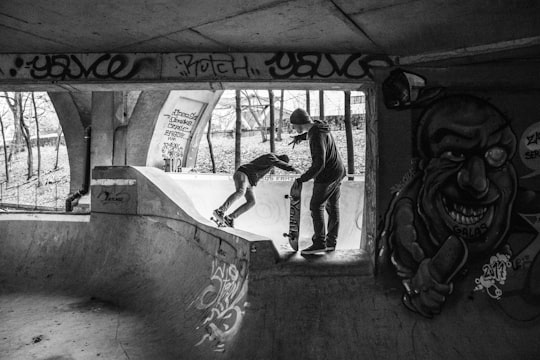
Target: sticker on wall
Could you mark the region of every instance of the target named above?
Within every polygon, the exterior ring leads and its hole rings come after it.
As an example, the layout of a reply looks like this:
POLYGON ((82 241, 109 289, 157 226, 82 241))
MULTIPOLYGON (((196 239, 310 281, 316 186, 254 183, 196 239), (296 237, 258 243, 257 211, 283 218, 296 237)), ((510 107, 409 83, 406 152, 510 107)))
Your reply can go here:
POLYGON ((536 122, 528 127, 523 133, 520 140, 519 147, 519 153, 522 161, 524 165, 528 168, 532 170, 532 172, 521 177, 523 179, 529 178, 540 175, 540 122, 536 122))

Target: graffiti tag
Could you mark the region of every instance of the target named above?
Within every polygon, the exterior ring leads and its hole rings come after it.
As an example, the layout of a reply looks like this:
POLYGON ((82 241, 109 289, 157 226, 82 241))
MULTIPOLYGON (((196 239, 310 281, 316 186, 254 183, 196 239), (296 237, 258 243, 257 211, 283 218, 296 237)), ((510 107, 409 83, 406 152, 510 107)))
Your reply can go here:
POLYGON ((104 202, 109 202, 116 203, 129 201, 130 197, 129 193, 123 192, 111 192, 103 190, 104 191, 101 191, 97 197, 100 200, 104 202))
POLYGON ((504 285, 507 275, 507 269, 511 268, 510 255, 497 253, 495 256, 491 256, 489 264, 486 264, 482 267, 483 275, 475 279, 476 286, 474 290, 479 291, 485 290, 486 292, 491 298, 499 300, 502 295, 502 290, 496 285, 504 285))
POLYGON ((290 52, 278 52, 271 58, 264 63, 269 66, 269 73, 275 79, 287 79, 291 77, 308 78, 328 78, 336 75, 350 79, 361 79, 367 76, 371 77, 372 74, 371 69, 377 67, 386 67, 392 65, 392 60, 385 56, 379 56, 358 54, 346 55, 343 60, 343 56, 329 54, 309 52, 302 52, 298 53, 290 52))
MULTIPOLYGON (((224 352, 226 342, 230 340, 238 332, 244 313, 245 303, 244 303, 247 290, 247 276, 243 273, 233 264, 224 263, 219 265, 218 260, 214 260, 212 264, 212 274, 210 279, 212 283, 203 290, 192 304, 199 310, 204 310, 209 311, 209 315, 203 320, 201 326, 196 327, 199 329, 203 325, 207 333, 203 335, 201 339, 195 346, 198 346, 207 341, 211 343, 214 351, 224 352)), ((240 270, 245 271, 246 267, 244 267, 240 270)))
POLYGON ((187 54, 174 56, 179 67, 179 75, 186 77, 217 77, 227 75, 245 76, 258 75, 260 71, 255 68, 250 67, 249 65, 247 56, 240 56, 240 60, 231 54, 209 54, 205 55, 187 54))
POLYGON ((40 80, 48 78, 64 80, 69 79, 91 78, 102 79, 125 80, 129 79, 139 72, 144 64, 155 62, 149 58, 140 58, 133 62, 128 56, 120 54, 115 55, 107 54, 102 55, 87 65, 76 55, 58 54, 60 55, 36 55, 32 59, 27 61, 20 57, 16 58, 14 63, 15 67, 10 70, 10 76, 15 77, 21 68, 29 69, 30 76, 34 79, 40 80))

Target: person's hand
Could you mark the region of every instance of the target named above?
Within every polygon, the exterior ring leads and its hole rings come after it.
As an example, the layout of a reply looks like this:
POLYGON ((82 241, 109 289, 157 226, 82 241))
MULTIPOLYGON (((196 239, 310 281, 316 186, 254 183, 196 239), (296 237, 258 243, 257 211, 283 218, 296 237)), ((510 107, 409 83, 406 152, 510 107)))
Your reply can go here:
POLYGON ((301 141, 306 140, 307 140, 307 133, 302 133, 302 134, 295 136, 291 137, 294 139, 287 145, 289 145, 293 144, 293 149, 295 145, 300 143, 301 141))
POLYGON ((451 294, 453 289, 452 283, 446 284, 440 283, 435 279, 430 270, 431 266, 431 259, 426 257, 420 264, 416 273, 411 279, 403 280, 403 284, 407 292, 403 295, 403 303, 411 310, 417 312, 426 317, 430 318, 440 313, 442 307, 446 300, 447 296, 451 294))
POLYGON ((300 179, 295 179, 291 187, 290 191, 291 195, 295 197, 299 197, 301 192, 301 188, 302 184, 299 180, 300 179))

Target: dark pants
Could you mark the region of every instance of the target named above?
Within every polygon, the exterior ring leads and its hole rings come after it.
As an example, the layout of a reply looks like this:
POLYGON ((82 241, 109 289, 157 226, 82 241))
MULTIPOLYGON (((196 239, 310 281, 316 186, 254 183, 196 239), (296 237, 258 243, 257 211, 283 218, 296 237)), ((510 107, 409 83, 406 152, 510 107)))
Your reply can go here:
POLYGON ((314 234, 312 239, 314 244, 319 245, 335 246, 338 235, 339 227, 339 203, 341 182, 342 178, 332 183, 314 183, 312 196, 310 204, 311 215, 313 220, 314 234), (328 232, 326 232, 326 228, 324 220, 324 213, 325 209, 328 214, 328 232))

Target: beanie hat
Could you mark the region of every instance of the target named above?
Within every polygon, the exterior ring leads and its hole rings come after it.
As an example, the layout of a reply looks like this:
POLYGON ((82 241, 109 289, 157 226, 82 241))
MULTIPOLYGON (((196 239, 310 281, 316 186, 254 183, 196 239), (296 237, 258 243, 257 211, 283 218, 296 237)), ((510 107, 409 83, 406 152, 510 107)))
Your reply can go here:
POLYGON ((277 156, 278 158, 279 159, 287 163, 289 163, 290 159, 289 159, 288 155, 284 154, 282 155, 277 156))
POLYGON ((291 115, 290 118, 290 123, 296 125, 300 125, 307 124, 312 122, 310 117, 308 113, 304 110, 300 108, 294 110, 291 115))

